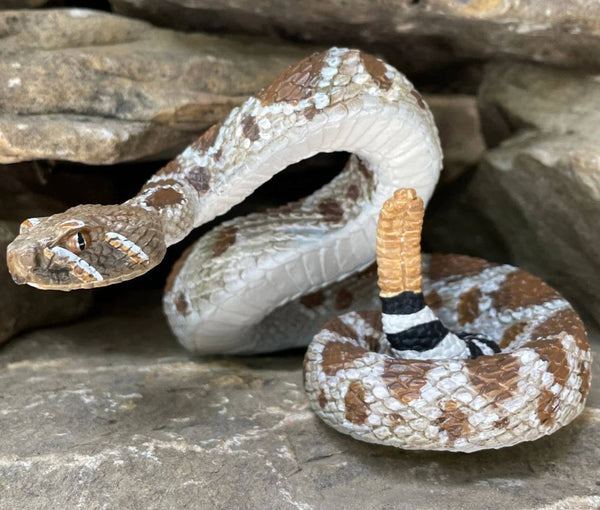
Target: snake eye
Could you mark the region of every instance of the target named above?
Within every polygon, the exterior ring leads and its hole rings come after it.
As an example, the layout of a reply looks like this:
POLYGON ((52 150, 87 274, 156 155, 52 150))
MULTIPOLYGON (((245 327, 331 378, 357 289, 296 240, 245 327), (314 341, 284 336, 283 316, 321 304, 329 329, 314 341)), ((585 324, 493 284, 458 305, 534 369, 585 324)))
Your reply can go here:
POLYGON ((83 231, 77 231, 66 241, 65 247, 72 252, 76 254, 80 253, 84 250, 90 245, 91 241, 90 237, 88 233, 83 231))

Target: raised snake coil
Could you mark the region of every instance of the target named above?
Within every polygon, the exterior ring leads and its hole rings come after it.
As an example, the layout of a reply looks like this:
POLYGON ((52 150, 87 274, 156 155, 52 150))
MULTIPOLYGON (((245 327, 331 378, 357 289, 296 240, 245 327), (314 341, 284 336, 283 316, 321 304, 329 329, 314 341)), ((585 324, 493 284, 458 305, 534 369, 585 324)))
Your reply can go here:
MULTIPOLYGON (((375 256, 376 218, 385 200, 399 188, 411 188, 427 203, 439 176, 442 155, 432 117, 423 100, 403 75, 378 59, 355 50, 334 48, 311 56, 285 71, 274 83, 244 103, 150 179, 137 196, 118 206, 83 205, 47 218, 32 218, 23 222, 21 235, 8 247, 7 260, 15 281, 43 288, 68 290, 116 283, 142 274, 160 262, 167 246, 184 238, 191 230, 225 212, 285 166, 320 152, 344 150, 354 153, 343 172, 329 184, 303 200, 273 211, 228 221, 207 234, 177 262, 168 282, 163 305, 172 329, 185 346, 198 352, 259 352, 306 344, 321 319, 334 311, 373 305, 374 283, 371 272, 325 287, 369 266, 375 256)), ((312 406, 333 427, 365 440, 404 447, 468 451, 508 445, 549 433, 572 420, 582 410, 589 385, 590 352, 582 323, 567 303, 554 291, 535 278, 516 269, 455 255, 425 259, 423 287, 431 307, 449 328, 482 333, 499 343, 504 353, 463 360, 467 345, 485 355, 482 341, 445 337, 459 359, 403 359, 391 351, 376 315, 354 313, 335 319, 317 335, 307 354, 306 385, 312 406)))
POLYGON ((415 194, 398 193, 386 203, 380 217, 377 250, 382 311, 349 312, 326 323, 308 347, 304 365, 304 381, 312 408, 329 425, 358 439, 410 449, 450 450, 467 452, 508 446, 549 434, 573 420, 583 409, 590 384, 591 350, 582 322, 572 308, 558 293, 535 276, 508 265, 499 265, 468 256, 435 254, 425 258, 423 266, 424 301, 421 305, 420 216, 407 221, 394 222, 395 218, 410 215, 420 201, 415 194), (438 316, 449 330, 468 331, 456 336, 443 327, 436 339, 438 316), (409 227, 401 230, 394 228, 397 223, 409 227), (419 338, 418 329, 427 333, 419 338))

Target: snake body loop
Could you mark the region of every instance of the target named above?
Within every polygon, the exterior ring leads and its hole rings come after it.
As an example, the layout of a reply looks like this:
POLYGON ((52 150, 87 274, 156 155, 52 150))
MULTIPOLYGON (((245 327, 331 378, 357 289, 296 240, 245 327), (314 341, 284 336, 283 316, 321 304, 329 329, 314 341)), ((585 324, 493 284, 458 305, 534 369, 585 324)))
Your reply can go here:
MULTIPOLYGON (((185 151, 172 166, 150 181, 158 187, 163 180, 184 179, 201 174, 207 190, 196 213, 195 225, 205 222, 250 194, 255 188, 288 165, 320 152, 347 151, 354 154, 343 172, 329 184, 303 200, 267 213, 254 214, 224 223, 202 238, 180 263, 170 279, 164 305, 171 327, 185 346, 197 352, 255 352, 290 346, 306 340, 284 331, 266 331, 261 321, 280 306, 367 267, 375 257, 375 230, 377 214, 385 199, 400 186, 412 186, 426 202, 432 194, 441 166, 441 152, 433 118, 419 94, 399 72, 375 58, 354 50, 333 49, 314 55, 286 72, 278 81, 232 112, 223 125, 206 135, 210 139, 208 148, 201 142, 185 151)), ((133 200, 146 201, 146 194, 133 200)))

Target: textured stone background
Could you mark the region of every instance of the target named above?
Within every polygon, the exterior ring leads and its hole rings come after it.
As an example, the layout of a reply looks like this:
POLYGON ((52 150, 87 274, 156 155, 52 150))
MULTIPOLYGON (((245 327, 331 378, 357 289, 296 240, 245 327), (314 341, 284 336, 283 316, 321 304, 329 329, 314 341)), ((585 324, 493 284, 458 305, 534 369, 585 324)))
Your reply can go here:
MULTIPOLYGON (((272 356, 241 358, 191 358, 176 342, 165 323, 158 305, 160 296, 137 291, 124 295, 106 291, 94 316, 78 324, 26 334, 5 346, 0 355, 0 508, 156 508, 391 509, 596 509, 600 503, 600 393, 594 384, 585 412, 572 424, 550 437, 504 450, 464 454, 404 451, 361 443, 327 428, 310 410, 301 383, 302 352, 272 356)), ((596 374, 599 368, 600 337, 594 339, 596 374)))
MULTIPOLYGON (((72 0, 0 0, 0 249, 2 253, 23 218, 54 213, 79 203, 119 203, 136 193, 146 179, 199 134, 292 63, 319 48, 334 44, 354 46, 381 55, 404 72, 424 95, 435 116, 445 155, 443 176, 426 215, 424 245, 427 251, 459 252, 518 265, 546 279, 572 301, 587 323, 596 357, 600 348, 600 145, 600 8, 597 0, 309 0, 305 2, 262 0, 185 1, 113 0, 101 4, 72 0), (114 13, 84 9, 91 5, 114 13)), ((594 378, 586 412, 573 424, 553 436, 505 450, 463 454, 405 452, 359 443, 328 429, 310 413, 301 385, 301 351, 266 357, 194 359, 178 346, 160 313, 160 292, 169 269, 183 249, 211 226, 205 226, 170 250, 163 265, 137 280, 99 292, 44 293, 14 285, 4 270, 0 277, 0 354, 0 509, 26 508, 308 508, 600 509, 600 392, 594 378), (79 323, 30 331, 83 316, 79 323)), ((332 178, 344 165, 344 154, 329 154, 293 166, 231 211, 228 217, 301 198, 332 178)))

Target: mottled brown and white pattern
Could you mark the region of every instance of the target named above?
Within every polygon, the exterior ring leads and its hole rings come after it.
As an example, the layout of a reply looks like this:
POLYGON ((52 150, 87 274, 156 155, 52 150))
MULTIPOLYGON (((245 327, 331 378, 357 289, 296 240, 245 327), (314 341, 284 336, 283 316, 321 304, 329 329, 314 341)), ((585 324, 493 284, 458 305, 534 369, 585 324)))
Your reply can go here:
POLYGON ((350 312, 328 322, 309 345, 304 364, 305 387, 314 410, 324 421, 338 430, 361 440, 409 449, 425 449, 469 452, 487 448, 499 448, 534 439, 553 432, 573 420, 583 409, 590 385, 591 352, 583 324, 568 302, 549 286, 530 274, 508 265, 498 265, 467 256, 434 254, 424 257, 423 272, 426 301, 450 329, 477 332, 501 342, 502 353, 475 359, 439 360, 399 359, 393 354, 382 330, 380 311, 350 312))
POLYGON ((536 277, 512 266, 493 264, 480 259, 457 255, 433 255, 422 262, 420 243, 423 215, 423 202, 412 189, 400 189, 382 206, 377 227, 377 269, 381 311, 351 312, 329 321, 317 334, 309 346, 305 357, 304 382, 313 409, 328 425, 359 439, 403 448, 460 451, 466 452, 508 446, 549 434, 573 420, 583 409, 590 384, 591 357, 589 343, 581 320, 560 294, 536 277))
MULTIPOLYGON (((7 261, 15 281, 44 289, 68 290, 109 285, 142 275, 161 261, 167 247, 186 237, 192 229, 223 214, 287 165, 321 152, 346 151, 353 153, 345 170, 329 184, 303 200, 269 212, 228 221, 212 230, 181 256, 168 280, 163 304, 172 329, 186 347, 197 352, 262 352, 306 344, 322 317, 372 304, 374 279, 369 268, 350 280, 343 279, 374 262, 376 219, 383 202, 398 188, 413 187, 426 204, 432 193, 441 169, 441 151, 433 118, 421 96, 401 73, 374 57, 355 50, 333 48, 301 61, 211 129, 150 179, 136 196, 121 205, 81 205, 54 216, 24 220, 21 233, 8 248, 7 261)), ((317 411, 339 429, 366 440, 412 448, 468 450, 507 445, 532 437, 531 429, 546 433, 571 420, 581 408, 589 385, 589 353, 580 321, 561 297, 513 269, 466 258, 452 257, 430 260, 424 284, 430 302, 446 325, 483 330, 514 352, 491 357, 488 364, 472 365, 479 360, 440 361, 388 359, 376 315, 355 313, 332 320, 307 353, 307 391, 317 411), (536 411, 525 422, 513 420, 523 409, 536 411), (392 400, 406 404, 401 410, 392 400)))

